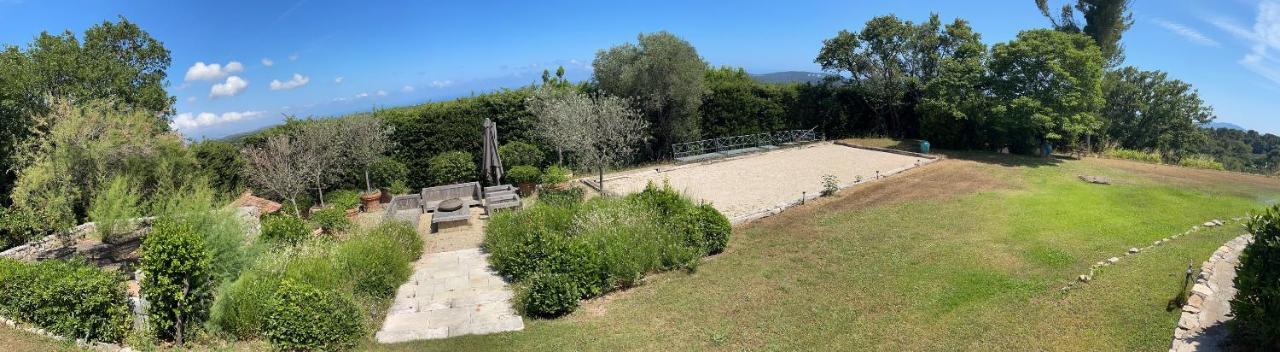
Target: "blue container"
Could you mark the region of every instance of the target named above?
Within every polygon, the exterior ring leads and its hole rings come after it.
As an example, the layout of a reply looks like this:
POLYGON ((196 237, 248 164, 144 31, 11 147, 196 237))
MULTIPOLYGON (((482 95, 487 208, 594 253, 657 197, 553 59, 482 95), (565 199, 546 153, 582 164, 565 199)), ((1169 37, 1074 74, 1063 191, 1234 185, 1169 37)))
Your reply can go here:
POLYGON ((930 143, 926 140, 922 140, 920 144, 920 150, 922 153, 927 154, 930 152, 930 143))

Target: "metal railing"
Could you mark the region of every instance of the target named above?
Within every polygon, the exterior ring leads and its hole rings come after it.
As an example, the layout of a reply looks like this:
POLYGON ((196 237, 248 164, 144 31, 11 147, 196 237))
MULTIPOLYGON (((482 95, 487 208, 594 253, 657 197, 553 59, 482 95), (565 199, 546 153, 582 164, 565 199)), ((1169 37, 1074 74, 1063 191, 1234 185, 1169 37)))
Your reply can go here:
POLYGON ((705 154, 721 152, 732 150, 773 145, 779 145, 810 142, 820 140, 824 138, 822 134, 816 131, 816 127, 808 130, 787 130, 744 135, 723 137, 673 144, 672 149, 675 158, 681 158, 705 154))

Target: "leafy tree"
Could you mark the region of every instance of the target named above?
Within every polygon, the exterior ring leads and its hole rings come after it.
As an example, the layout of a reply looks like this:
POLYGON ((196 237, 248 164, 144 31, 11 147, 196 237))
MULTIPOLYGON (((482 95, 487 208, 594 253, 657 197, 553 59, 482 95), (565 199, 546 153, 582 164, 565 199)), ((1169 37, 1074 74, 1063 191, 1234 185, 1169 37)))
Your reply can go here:
POLYGON ((953 54, 964 40, 954 35, 976 36, 961 19, 946 28, 964 28, 967 32, 950 33, 944 30, 938 15, 933 13, 927 21, 918 25, 891 15, 874 17, 858 32, 842 30, 834 37, 826 40, 815 61, 826 71, 837 73, 849 84, 859 90, 858 95, 871 110, 874 121, 871 132, 877 134, 890 134, 901 137, 913 134, 917 126, 913 105, 923 97, 925 86, 940 73, 944 60, 953 54))
POLYGON ((1192 147, 1202 143, 1205 136, 1201 126, 1214 118, 1211 108, 1206 105, 1191 85, 1176 79, 1169 79, 1166 73, 1158 71, 1142 71, 1132 67, 1106 73, 1103 86, 1106 102, 1102 114, 1107 139, 1114 145, 1127 149, 1164 151, 1167 157, 1176 160, 1178 156, 1192 152, 1192 147))
POLYGON ((142 293, 149 303, 148 320, 159 338, 176 342, 180 346, 199 328, 208 314, 215 284, 210 255, 206 252, 204 239, 191 224, 174 219, 161 219, 142 242, 140 267, 143 272, 142 293))
MULTIPOLYGON (((116 22, 104 21, 85 30, 82 41, 69 31, 56 35, 45 32, 36 37, 24 50, 12 45, 0 49, 0 159, 3 165, 15 165, 12 160, 19 146, 32 136, 33 129, 47 128, 36 123, 33 118, 49 113, 52 107, 48 96, 62 97, 80 101, 106 99, 119 107, 148 113, 149 119, 157 131, 167 130, 167 118, 173 111, 174 98, 165 91, 167 69, 171 62, 169 51, 158 41, 135 24, 122 17, 116 22)), ((7 202, 9 191, 19 175, 16 168, 5 167, 0 172, 0 204, 7 202)))
POLYGON ((1014 41, 994 45, 990 66, 992 77, 992 91, 997 102, 992 112, 994 118, 992 132, 995 146, 1008 145, 1018 152, 1029 152, 1042 141, 1063 145, 1074 145, 1083 136, 1100 128, 1098 114, 1104 102, 1101 89, 1102 55, 1088 36, 1047 30, 1030 30, 1021 32, 1014 41))
POLYGON ((707 65, 690 43, 668 32, 662 31, 655 33, 638 35, 638 44, 627 43, 597 52, 593 65, 595 82, 600 90, 608 94, 628 98, 637 105, 647 120, 650 133, 654 138, 649 146, 649 156, 667 155, 671 144, 695 140, 700 137, 699 124, 699 108, 706 90, 704 79, 707 65))
POLYGON ((1074 7, 1069 4, 1063 5, 1057 18, 1052 14, 1047 0, 1035 0, 1037 7, 1044 16, 1049 19, 1055 29, 1070 33, 1083 33, 1094 39, 1104 57, 1107 67, 1117 66, 1124 61, 1123 46, 1120 42, 1122 36, 1133 24, 1132 14, 1129 8, 1131 0, 1076 0, 1074 7), (1076 10, 1083 16, 1084 27, 1080 27, 1080 22, 1075 15, 1076 10))
POLYGON ((957 19, 954 23, 947 26, 939 46, 943 57, 940 62, 938 75, 926 84, 924 97, 916 109, 921 112, 921 135, 941 147, 964 148, 979 146, 986 142, 983 131, 990 106, 990 99, 987 95, 989 83, 986 65, 989 59, 986 47, 981 41, 980 35, 972 30, 966 21, 957 19))
POLYGON ((234 194, 240 192, 245 185, 243 174, 245 162, 242 155, 233 143, 217 140, 206 140, 191 145, 190 149, 196 160, 199 174, 209 181, 211 187, 224 194, 234 194))
POLYGON ((15 167, 19 171, 12 197, 16 210, 27 212, 46 212, 54 218, 47 226, 62 228, 85 219, 90 201, 101 190, 104 183, 118 176, 127 176, 140 184, 139 193, 145 200, 177 189, 193 178, 185 171, 194 168, 195 160, 183 145, 180 137, 154 122, 154 115, 144 110, 123 109, 108 101, 91 101, 73 104, 67 99, 51 98, 50 113, 36 116, 33 120, 36 134, 20 147, 15 167))

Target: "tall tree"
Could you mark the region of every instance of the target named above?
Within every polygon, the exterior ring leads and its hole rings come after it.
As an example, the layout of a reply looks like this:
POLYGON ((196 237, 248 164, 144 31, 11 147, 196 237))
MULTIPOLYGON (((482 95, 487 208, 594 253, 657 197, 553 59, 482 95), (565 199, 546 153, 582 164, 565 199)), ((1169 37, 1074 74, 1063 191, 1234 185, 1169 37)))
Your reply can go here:
POLYGON ((597 52, 593 65, 595 82, 600 90, 608 94, 624 97, 637 104, 647 120, 653 139, 649 147, 650 156, 660 156, 670 153, 670 144, 694 140, 700 137, 699 124, 699 108, 706 90, 704 81, 707 65, 690 43, 668 32, 662 31, 655 33, 638 35, 638 44, 627 43, 597 52))
POLYGON ((295 211, 295 216, 301 216, 297 201, 298 196, 306 192, 308 183, 312 180, 302 170, 300 160, 303 156, 299 143, 293 140, 291 136, 283 134, 270 137, 260 146, 249 146, 242 150, 246 164, 245 173, 251 185, 259 187, 279 199, 287 200, 292 203, 295 211))
POLYGON ((1106 101, 1102 114, 1107 139, 1116 146, 1132 149, 1153 149, 1161 151, 1173 161, 1204 141, 1205 135, 1201 126, 1215 119, 1211 108, 1206 105, 1191 85, 1182 81, 1168 78, 1166 73, 1158 71, 1142 71, 1132 67, 1126 67, 1119 70, 1108 72, 1105 77, 1103 89, 1106 101))
POLYGON ((1071 33, 1082 33, 1091 37, 1099 47, 1106 62, 1106 67, 1116 67, 1124 61, 1123 46, 1120 41, 1124 32, 1128 30, 1133 24, 1132 14, 1129 8, 1131 0, 1077 0, 1074 6, 1065 3, 1056 17, 1052 14, 1047 0, 1035 0, 1037 7, 1044 16, 1049 19, 1052 25, 1058 30, 1071 33), (1084 27, 1079 26, 1080 21, 1076 17, 1077 10, 1083 17, 1084 27))
MULTIPOLYGON (((15 146, 31 136, 33 116, 49 113, 51 103, 47 96, 72 98, 77 101, 104 100, 128 109, 148 112, 158 131, 166 131, 175 99, 166 92, 166 71, 171 62, 170 53, 161 42, 122 16, 118 22, 105 21, 84 31, 83 42, 69 31, 59 34, 41 33, 23 50, 13 46, 5 47, 0 55, 0 160, 2 165, 13 165, 10 161, 15 146)), ((0 203, 7 203, 10 188, 16 177, 17 169, 0 168, 0 203)))
POLYGON ((1030 30, 1021 32, 1014 41, 993 46, 990 67, 992 78, 992 89, 996 103, 993 109, 993 117, 997 118, 993 132, 997 146, 1008 145, 1019 151, 1026 152, 1043 142, 1070 146, 1075 145, 1082 137, 1100 128, 1098 114, 1104 102, 1101 87, 1103 58, 1093 40, 1087 36, 1048 30, 1030 30))
MULTIPOLYGON (((918 25, 891 15, 876 17, 868 21, 859 32, 842 30, 834 37, 826 40, 815 61, 826 71, 837 73, 851 85, 858 88, 864 101, 872 110, 875 120, 873 133, 901 136, 912 134, 916 128, 914 102, 919 101, 924 94, 924 87, 939 74, 942 62, 954 53, 957 39, 948 37, 937 14, 932 14, 928 20, 918 25)), ((957 19, 957 24, 964 21, 957 19)))
POLYGON ((938 75, 926 84, 923 98, 917 109, 921 115, 921 136, 942 147, 967 148, 979 146, 987 141, 982 130, 990 104, 988 76, 986 66, 988 60, 987 49, 980 37, 964 20, 957 20, 945 28, 944 34, 941 38, 938 51, 942 54, 938 75))

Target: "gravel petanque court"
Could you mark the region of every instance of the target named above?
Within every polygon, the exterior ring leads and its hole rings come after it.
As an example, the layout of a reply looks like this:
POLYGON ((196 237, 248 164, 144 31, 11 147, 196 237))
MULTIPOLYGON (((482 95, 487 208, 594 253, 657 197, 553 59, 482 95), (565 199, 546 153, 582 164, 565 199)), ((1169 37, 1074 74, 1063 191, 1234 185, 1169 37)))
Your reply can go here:
POLYGON ((650 182, 660 185, 666 180, 673 187, 694 198, 709 202, 736 223, 753 218, 763 213, 778 210, 800 200, 803 195, 813 199, 822 189, 823 175, 836 175, 841 188, 853 185, 860 175, 864 182, 875 179, 877 172, 883 177, 934 161, 932 159, 851 147, 828 142, 823 142, 798 147, 786 148, 721 160, 681 165, 666 165, 656 168, 606 175, 604 185, 606 190, 619 194, 635 193, 642 190, 650 182))

